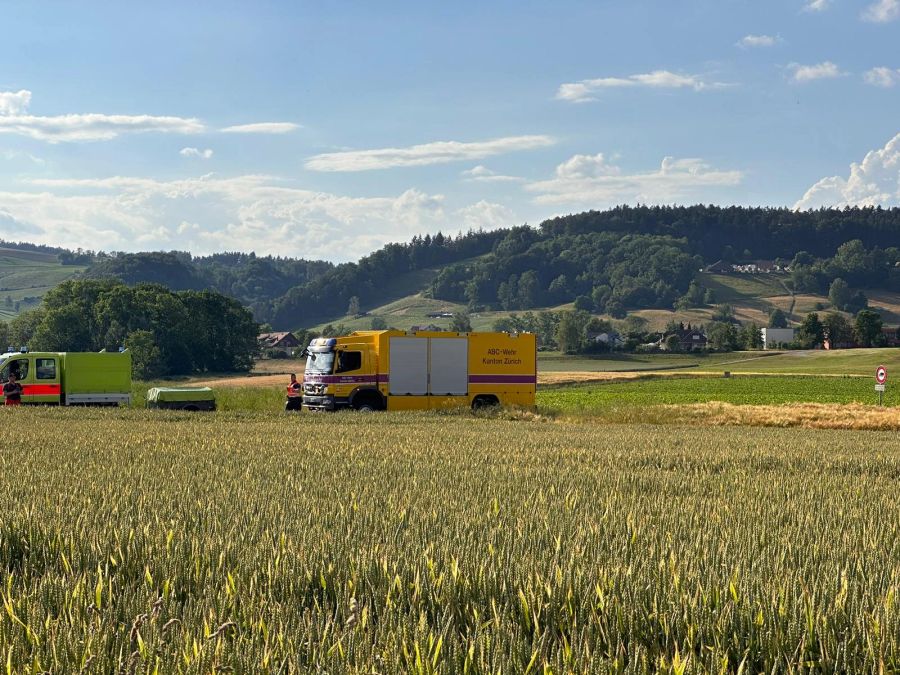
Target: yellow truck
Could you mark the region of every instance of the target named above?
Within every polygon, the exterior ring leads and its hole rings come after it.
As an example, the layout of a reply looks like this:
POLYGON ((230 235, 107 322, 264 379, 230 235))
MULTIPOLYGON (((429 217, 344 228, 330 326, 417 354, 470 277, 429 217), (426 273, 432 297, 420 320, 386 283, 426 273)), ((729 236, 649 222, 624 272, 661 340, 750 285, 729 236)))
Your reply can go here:
POLYGON ((308 410, 335 410, 345 408, 360 410, 416 410, 457 406, 481 407, 495 405, 534 406, 536 383, 536 343, 534 334, 430 332, 380 331, 357 331, 345 337, 314 339, 306 350, 307 358, 303 388, 303 407, 308 410))

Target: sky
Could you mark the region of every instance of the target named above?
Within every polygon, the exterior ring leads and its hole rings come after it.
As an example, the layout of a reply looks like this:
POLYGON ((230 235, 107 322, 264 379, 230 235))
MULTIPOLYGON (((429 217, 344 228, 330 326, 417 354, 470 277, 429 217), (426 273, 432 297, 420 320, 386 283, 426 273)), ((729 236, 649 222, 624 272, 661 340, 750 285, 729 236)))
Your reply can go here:
POLYGON ((549 217, 624 204, 712 204, 809 208, 900 203, 900 0, 662 0, 387 2, 15 2, 0 0, 0 239, 106 251, 181 250, 201 255, 228 250, 346 262, 412 235, 539 223, 549 217))

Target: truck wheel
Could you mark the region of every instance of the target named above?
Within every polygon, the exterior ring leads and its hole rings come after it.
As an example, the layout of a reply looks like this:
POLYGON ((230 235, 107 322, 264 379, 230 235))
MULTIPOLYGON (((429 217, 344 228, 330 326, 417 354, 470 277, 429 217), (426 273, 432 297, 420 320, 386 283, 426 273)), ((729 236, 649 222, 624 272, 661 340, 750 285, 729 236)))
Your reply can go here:
POLYGON ((376 392, 360 392, 352 401, 352 407, 359 412, 374 412, 383 408, 381 396, 376 392))
POLYGON ((497 407, 499 407, 500 403, 496 396, 490 395, 485 395, 481 396, 476 396, 472 403, 472 409, 477 411, 497 407))

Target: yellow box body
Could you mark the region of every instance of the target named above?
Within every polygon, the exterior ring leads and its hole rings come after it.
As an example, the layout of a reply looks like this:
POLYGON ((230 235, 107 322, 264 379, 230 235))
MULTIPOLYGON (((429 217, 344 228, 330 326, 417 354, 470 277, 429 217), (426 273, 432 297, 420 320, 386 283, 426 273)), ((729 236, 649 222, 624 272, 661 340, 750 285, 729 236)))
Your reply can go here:
POLYGON ((311 409, 370 408, 393 410, 418 410, 435 408, 497 404, 533 407, 535 403, 536 375, 536 342, 533 334, 431 332, 373 331, 357 331, 348 336, 314 340, 308 349, 316 358, 308 361, 304 381, 304 407, 311 409))

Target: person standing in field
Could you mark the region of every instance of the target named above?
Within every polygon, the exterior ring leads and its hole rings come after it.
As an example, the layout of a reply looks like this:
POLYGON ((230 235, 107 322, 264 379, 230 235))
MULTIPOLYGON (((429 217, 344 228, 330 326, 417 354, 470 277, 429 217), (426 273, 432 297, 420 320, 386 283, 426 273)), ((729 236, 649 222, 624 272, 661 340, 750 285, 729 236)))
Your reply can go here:
POLYGON ((285 409, 289 411, 293 411, 300 410, 302 406, 302 384, 298 382, 294 373, 290 373, 290 382, 287 388, 287 399, 285 409))
POLYGON ((16 373, 10 370, 8 381, 3 384, 2 390, 5 398, 4 405, 9 406, 18 406, 21 402, 21 397, 23 389, 20 383, 18 383, 16 373))

